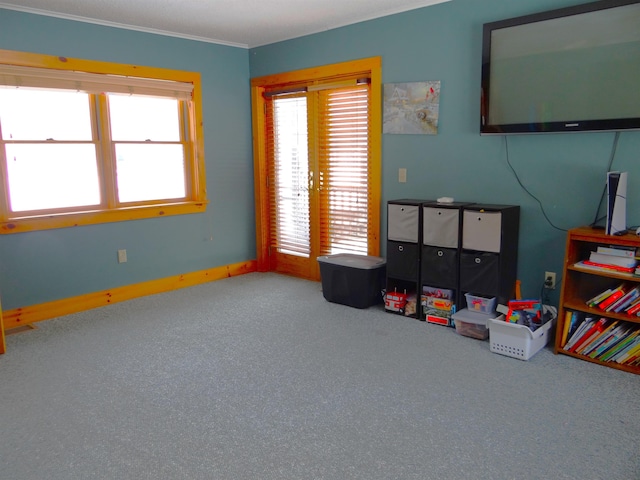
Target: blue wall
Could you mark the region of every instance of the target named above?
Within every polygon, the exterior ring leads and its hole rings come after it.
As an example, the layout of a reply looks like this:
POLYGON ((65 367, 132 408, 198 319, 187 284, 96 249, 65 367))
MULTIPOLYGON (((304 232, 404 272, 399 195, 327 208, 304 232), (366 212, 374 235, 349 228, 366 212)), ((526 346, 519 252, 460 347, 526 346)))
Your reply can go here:
MULTIPOLYGON (((452 0, 454 1, 250 50, 251 77, 373 56, 381 56, 383 83, 441 80, 439 132, 437 136, 407 135, 383 135, 383 201, 398 198, 434 198, 449 196, 462 201, 521 205, 518 276, 522 281, 523 296, 539 296, 545 271, 557 271, 559 281, 562 270, 566 234, 563 230, 591 223, 596 214, 615 137, 614 133, 590 133, 523 136, 489 137, 479 135, 480 84, 482 23, 583 3, 583 1, 551 0, 452 0), (544 217, 539 205, 518 183, 507 162, 507 146, 511 163, 528 190, 539 199, 553 227, 544 217), (401 166, 408 169, 408 183, 398 183, 398 170, 401 166)), ((629 171, 628 226, 640 225, 640 132, 621 133, 612 169, 629 171)), ((559 293, 557 289, 551 299, 556 303, 559 293)))
MULTIPOLYGON (((545 219, 537 202, 520 187, 507 162, 505 137, 481 137, 478 133, 481 27, 484 22, 577 4, 583 0, 455 0, 441 4, 250 50, 94 25, 0 9, 0 48, 71 57, 199 71, 203 81, 203 108, 209 206, 205 214, 190 215, 0 236, 0 290, 5 310, 163 277, 249 260, 255 258, 255 237, 249 77, 253 77, 372 56, 382 56, 383 83, 441 80, 440 128, 437 136, 383 135, 383 202, 395 198, 434 198, 450 195, 458 200, 522 205, 518 274, 525 296, 538 296, 544 270, 562 271, 565 230, 592 222, 598 206, 614 138, 614 133, 565 134, 507 137, 510 161, 529 191, 539 198, 553 226, 545 219), (129 260, 125 265, 116 263, 116 250, 127 248, 129 260), (408 183, 397 182, 399 167, 408 168, 408 183)), ((622 132, 612 169, 629 171, 628 225, 640 225, 640 196, 636 187, 640 184, 640 132, 622 132)))
POLYGON ((159 278, 255 259, 255 235, 248 51, 244 49, 70 21, 0 9, 0 48, 69 57, 201 72, 203 91, 203 110, 207 184, 209 204, 206 213, 0 236, 0 289, 3 309, 10 309, 159 278), (127 249, 128 263, 117 264, 117 249, 127 249))

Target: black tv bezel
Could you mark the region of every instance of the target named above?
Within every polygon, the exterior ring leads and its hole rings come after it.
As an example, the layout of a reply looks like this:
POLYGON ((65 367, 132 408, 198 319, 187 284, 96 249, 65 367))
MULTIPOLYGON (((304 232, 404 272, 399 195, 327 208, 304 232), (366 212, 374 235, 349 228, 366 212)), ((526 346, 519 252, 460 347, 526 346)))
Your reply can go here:
POLYGON ((491 57, 491 33, 496 30, 534 23, 603 10, 635 4, 640 4, 640 0, 600 0, 594 2, 501 20, 483 24, 482 55, 481 93, 480 130, 481 135, 529 134, 546 133, 590 132, 605 131, 640 130, 640 118, 600 119, 577 119, 569 121, 537 123, 500 124, 488 124, 486 114, 489 104, 491 57))

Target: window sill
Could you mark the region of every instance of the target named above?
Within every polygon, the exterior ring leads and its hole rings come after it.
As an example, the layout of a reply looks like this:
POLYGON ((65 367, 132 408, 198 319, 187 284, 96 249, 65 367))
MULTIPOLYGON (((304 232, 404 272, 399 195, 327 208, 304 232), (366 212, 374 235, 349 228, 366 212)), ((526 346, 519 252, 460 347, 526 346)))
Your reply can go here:
POLYGON ((74 227, 87 225, 135 220, 185 214, 202 213, 206 211, 207 201, 188 201, 183 202, 130 207, 106 210, 96 210, 68 213, 61 213, 24 217, 18 217, 0 222, 0 234, 9 234, 51 229, 74 227))

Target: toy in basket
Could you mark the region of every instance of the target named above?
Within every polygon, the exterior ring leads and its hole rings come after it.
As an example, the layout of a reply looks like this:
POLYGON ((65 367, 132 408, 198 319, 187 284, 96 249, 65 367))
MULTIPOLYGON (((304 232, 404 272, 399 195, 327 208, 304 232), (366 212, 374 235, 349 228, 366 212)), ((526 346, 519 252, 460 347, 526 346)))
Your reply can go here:
MULTIPOLYGON (((553 330, 556 318, 555 307, 541 306, 539 319, 534 317, 531 329, 529 325, 516 323, 509 321, 509 313, 507 318, 489 319, 490 350, 495 353, 523 360, 528 360, 544 347, 548 342, 550 334, 553 330)), ((530 316, 518 316, 521 322, 530 321, 530 316)))
POLYGON ((542 305, 539 300, 509 300, 508 305, 509 309, 506 317, 506 321, 529 327, 533 332, 543 324, 542 305))

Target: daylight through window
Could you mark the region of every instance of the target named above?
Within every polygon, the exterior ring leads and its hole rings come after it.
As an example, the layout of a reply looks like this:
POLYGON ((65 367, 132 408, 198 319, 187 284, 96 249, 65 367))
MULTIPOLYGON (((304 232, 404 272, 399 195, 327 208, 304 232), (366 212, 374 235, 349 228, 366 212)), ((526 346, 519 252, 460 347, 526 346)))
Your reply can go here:
MULTIPOLYGON (((143 218, 154 216, 202 211, 206 204, 201 126, 199 75, 189 72, 161 71, 162 78, 128 76, 129 66, 86 61, 75 61, 83 67, 95 67, 97 72, 60 70, 1 64, 2 56, 7 51, 0 51, 0 165, 3 171, 1 189, 2 233, 143 218)), ((144 73, 144 67, 136 67, 136 74, 144 73)))

